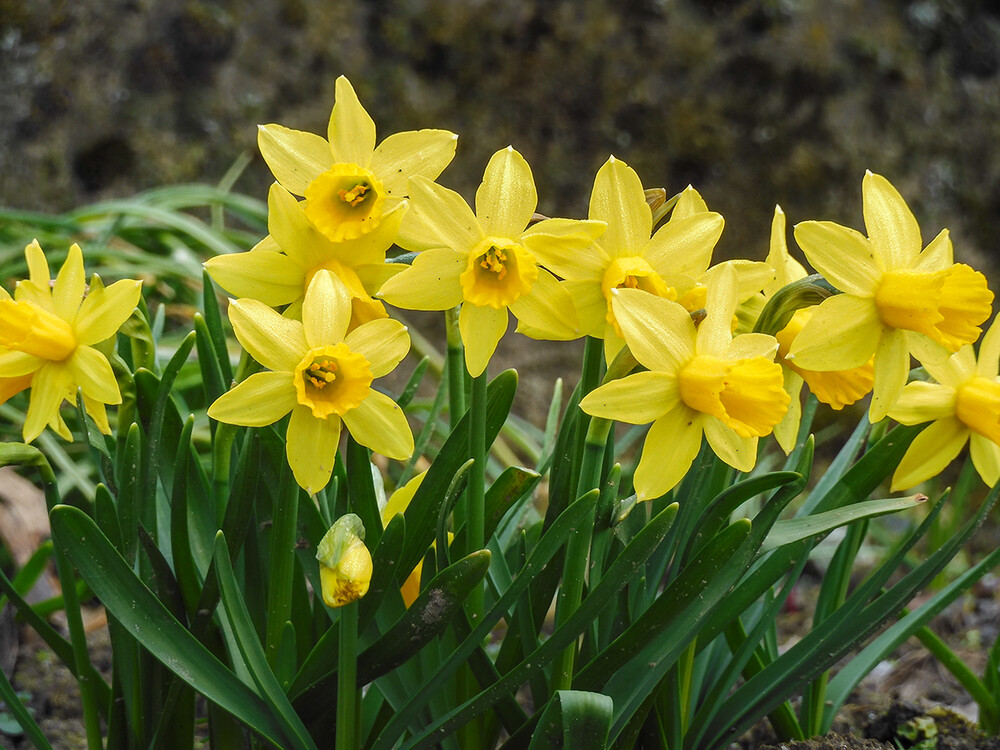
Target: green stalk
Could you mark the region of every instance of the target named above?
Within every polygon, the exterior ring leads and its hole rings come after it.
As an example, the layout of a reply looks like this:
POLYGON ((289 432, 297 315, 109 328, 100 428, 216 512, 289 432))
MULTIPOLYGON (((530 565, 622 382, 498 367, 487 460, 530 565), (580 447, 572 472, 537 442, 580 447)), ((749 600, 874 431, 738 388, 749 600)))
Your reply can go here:
POLYGON ((356 750, 360 745, 360 724, 358 714, 360 708, 359 693, 357 688, 358 602, 354 601, 341 607, 338 649, 338 685, 335 746, 336 750, 356 750))
POLYGON ((465 413, 465 366, 464 351, 459 324, 459 316, 460 306, 445 310, 447 351, 446 366, 446 372, 448 380, 449 406, 449 418, 451 426, 455 426, 465 413))
POLYGON ((272 520, 271 569, 266 626, 266 652, 269 665, 275 669, 280 641, 285 624, 291 617, 292 593, 295 565, 295 554, 299 488, 289 468, 283 465, 279 489, 273 509, 272 520))
MULTIPOLYGON (((104 747, 96 695, 91 679, 92 672, 86 638, 74 576, 74 568, 61 546, 56 545, 54 553, 58 577, 62 591, 67 621, 82 705, 88 750, 100 750, 104 747)), ((60 500, 56 478, 47 460, 42 460, 37 464, 43 482, 47 508, 50 513, 60 500)))
MULTIPOLYGON (((470 404, 470 456, 475 462, 470 469, 466 498, 467 554, 485 548, 485 492, 487 451, 486 436, 487 383, 488 375, 486 371, 472 379, 472 388, 470 404)), ((474 588, 469 597, 467 610, 472 624, 477 624, 482 615, 484 607, 484 589, 482 585, 474 588)))
MULTIPOLYGON (((580 606, 586 578, 595 517, 592 513, 567 541, 563 580, 557 601, 556 624, 557 629, 567 621, 580 606)), ((579 469, 576 486, 578 497, 599 485, 605 444, 610 423, 605 420, 591 420, 583 416, 580 421, 577 452, 579 469)), ((585 345, 581 377, 581 399, 598 385, 603 355, 603 341, 588 336, 585 345)), ((577 644, 572 642, 557 658, 554 665, 552 691, 571 689, 577 644)))
POLYGON ((917 630, 915 635, 928 650, 959 682, 976 702, 980 709, 979 724, 983 731, 990 735, 995 735, 1000 727, 1000 710, 996 697, 991 694, 987 687, 951 649, 931 630, 925 626, 917 630))

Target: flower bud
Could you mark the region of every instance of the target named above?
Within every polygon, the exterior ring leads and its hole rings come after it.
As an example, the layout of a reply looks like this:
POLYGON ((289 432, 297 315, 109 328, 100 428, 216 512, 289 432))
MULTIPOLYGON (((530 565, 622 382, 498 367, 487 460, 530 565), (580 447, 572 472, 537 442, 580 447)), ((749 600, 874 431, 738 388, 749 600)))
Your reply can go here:
POLYGON ((373 570, 372 558, 363 540, 365 533, 363 522, 354 513, 343 516, 337 520, 319 543, 316 557, 320 564, 320 575, 323 600, 326 605, 333 608, 344 606, 364 596, 368 590, 373 570))

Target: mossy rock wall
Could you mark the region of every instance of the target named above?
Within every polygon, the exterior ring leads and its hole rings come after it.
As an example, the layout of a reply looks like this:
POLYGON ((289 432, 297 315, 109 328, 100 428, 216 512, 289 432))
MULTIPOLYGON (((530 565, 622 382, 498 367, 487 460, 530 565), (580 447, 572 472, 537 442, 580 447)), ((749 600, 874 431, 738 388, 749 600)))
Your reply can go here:
MULTIPOLYGON (((635 167, 646 185, 677 191, 692 182, 727 220, 720 254, 763 257, 773 203, 781 203, 792 222, 819 217, 862 228, 860 182, 866 168, 886 175, 912 204, 928 240, 943 226, 951 228, 957 255, 997 275, 992 257, 1000 211, 1000 20, 993 3, 968 1, 764 0, 697 2, 693 0, 474 0, 222 0, 218 2, 131 0, 0 0, 0 205, 53 211, 170 182, 219 179, 241 152, 255 153, 256 122, 275 122, 324 133, 337 75, 348 74, 383 135, 402 129, 445 126, 461 134, 458 157, 441 180, 470 196, 492 151, 512 144, 526 155, 538 181, 541 212, 583 216, 595 171, 611 152, 635 167)), ((237 187, 264 198, 270 177, 258 157, 237 187)))

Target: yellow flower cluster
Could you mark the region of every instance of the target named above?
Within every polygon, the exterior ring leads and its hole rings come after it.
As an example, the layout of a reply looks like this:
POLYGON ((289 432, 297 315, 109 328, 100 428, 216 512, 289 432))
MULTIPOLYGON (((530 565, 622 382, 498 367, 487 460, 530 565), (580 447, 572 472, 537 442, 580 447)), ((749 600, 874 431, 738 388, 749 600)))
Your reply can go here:
POLYGON ((795 238, 809 262, 835 290, 822 304, 785 310, 781 330, 754 332, 761 311, 785 286, 803 281, 808 272, 788 254, 784 212, 776 208, 767 261, 732 260, 712 266, 712 255, 725 223, 691 186, 677 196, 665 222, 662 210, 654 214, 637 173, 613 156, 596 173, 587 220, 539 217, 533 176, 525 159, 511 146, 492 155, 471 207, 461 195, 434 182, 454 156, 457 135, 439 130, 398 133, 376 145, 375 125, 345 78, 339 78, 327 138, 274 125, 260 127, 259 146, 277 181, 269 192, 269 235, 250 252, 210 259, 205 266, 215 280, 236 296, 229 313, 239 340, 268 371, 253 375, 211 406, 210 417, 240 425, 267 425, 290 413, 287 456, 301 486, 314 493, 329 481, 342 422, 362 444, 398 459, 412 452, 412 436, 398 407, 371 387, 373 379, 395 368, 410 344, 405 329, 389 320, 381 300, 408 310, 445 310, 457 307, 467 370, 474 377, 485 372, 513 313, 519 332, 536 339, 565 340, 586 336, 602 339, 609 364, 626 346, 640 368, 585 395, 580 407, 591 416, 650 426, 633 482, 639 499, 657 498, 678 484, 705 439, 720 458, 743 472, 754 468, 758 440, 772 433, 787 453, 798 433, 803 384, 822 402, 838 410, 872 393, 869 415, 873 422, 888 415, 904 423, 936 421, 912 446, 892 482, 906 488, 938 472, 971 436, 973 461, 990 484, 1000 476, 1000 385, 995 368, 1000 351, 984 349, 977 367, 971 347, 991 313, 992 295, 982 274, 954 261, 947 230, 924 248, 918 225, 904 201, 886 179, 868 172, 862 184, 867 235, 829 222, 807 221, 795 226, 795 238), (906 383, 913 355, 939 383, 906 383), (385 261, 392 244, 416 253, 411 265, 385 261))

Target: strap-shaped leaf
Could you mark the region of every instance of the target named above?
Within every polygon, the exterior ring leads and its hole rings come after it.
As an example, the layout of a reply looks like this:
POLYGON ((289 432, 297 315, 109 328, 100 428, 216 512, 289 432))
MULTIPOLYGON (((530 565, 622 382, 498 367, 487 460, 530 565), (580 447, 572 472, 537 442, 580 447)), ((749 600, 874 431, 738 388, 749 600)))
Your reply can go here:
POLYGON ((49 515, 56 544, 63 548, 81 575, 105 606, 154 656, 196 690, 277 746, 282 747, 291 743, 263 700, 245 685, 173 617, 134 573, 92 520, 81 511, 71 506, 56 506, 49 515))
POLYGON ((608 696, 598 693, 570 690, 561 690, 556 692, 543 711, 527 750, 554 750, 560 748, 571 750, 604 750, 607 746, 613 711, 613 702, 608 696))

